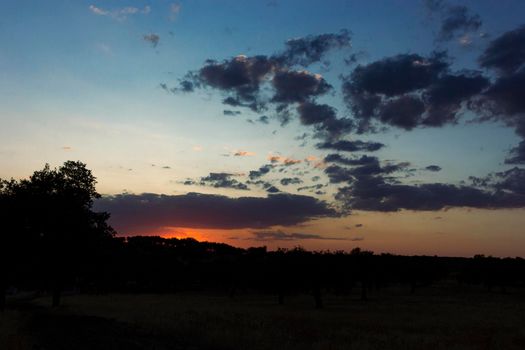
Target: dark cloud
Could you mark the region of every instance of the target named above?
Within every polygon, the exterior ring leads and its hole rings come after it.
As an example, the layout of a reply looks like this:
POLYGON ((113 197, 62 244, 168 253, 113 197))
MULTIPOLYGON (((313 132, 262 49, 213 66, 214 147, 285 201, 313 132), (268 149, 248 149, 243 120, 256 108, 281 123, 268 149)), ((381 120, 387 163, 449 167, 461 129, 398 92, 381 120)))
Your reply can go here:
POLYGON ((191 193, 184 195, 163 195, 147 193, 139 195, 127 194, 122 194, 111 196, 105 196, 95 202, 95 209, 99 211, 108 211, 111 215, 110 224, 121 234, 143 234, 166 227, 206 228, 217 229, 265 228, 277 225, 287 226, 294 225, 318 218, 338 216, 336 212, 325 202, 309 196, 282 194, 269 195, 265 198, 249 197, 230 198, 225 196, 191 193))
POLYGON ((315 125, 318 136, 325 138, 336 138, 343 134, 348 133, 353 128, 353 124, 352 120, 345 118, 338 119, 336 116, 336 110, 331 106, 324 104, 319 104, 308 102, 299 104, 297 110, 300 120, 303 125, 315 125))
POLYGON ((211 186, 217 188, 228 188, 242 190, 249 190, 246 184, 242 183, 232 177, 236 176, 235 174, 227 173, 210 173, 209 175, 200 179, 200 184, 202 185, 211 186))
POLYGON ((511 74, 522 68, 525 62, 525 25, 522 26, 514 30, 507 32, 490 42, 490 43, 479 59, 479 64, 485 68, 496 69, 499 73, 506 74, 511 74))
POLYGON ((196 86, 195 82, 194 82, 187 80, 181 80, 180 82, 180 86, 179 90, 183 92, 193 92, 196 86))
POLYGON ((228 110, 223 110, 223 115, 230 116, 236 116, 241 114, 241 112, 240 111, 228 110))
POLYGON ((393 164, 380 165, 379 160, 374 157, 366 158, 364 164, 350 168, 333 165, 327 167, 324 171, 329 178, 331 183, 354 182, 360 178, 375 175, 385 175, 407 170, 411 163, 404 162, 393 164))
POLYGON ((278 188, 272 185, 271 186, 266 188, 266 191, 269 193, 276 193, 281 192, 278 188))
POLYGON ((350 98, 354 95, 360 95, 364 93, 384 95, 388 97, 397 96, 424 88, 428 86, 443 72, 448 68, 448 64, 442 54, 436 54, 428 58, 415 54, 401 54, 396 56, 390 57, 365 65, 358 65, 350 76, 345 78, 343 89, 346 95, 350 98))
POLYGON ((340 141, 319 143, 315 146, 320 149, 331 149, 339 151, 354 152, 364 151, 365 152, 372 152, 377 151, 385 146, 384 144, 377 142, 365 141, 357 140, 353 141, 345 140, 338 140, 340 141))
POLYGON ((435 53, 428 58, 413 54, 398 55, 380 60, 364 66, 358 66, 350 76, 344 78, 343 89, 346 102, 359 122, 357 126, 358 133, 376 131, 374 121, 408 130, 418 127, 438 127, 448 124, 457 122, 463 108, 470 106, 469 102, 490 85, 489 80, 476 71, 464 71, 454 74, 450 74, 448 59, 445 53, 435 53))
POLYGON ((518 194, 525 195, 525 169, 515 167, 506 171, 496 173, 495 175, 498 180, 494 185, 495 188, 500 191, 504 191, 518 194))
POLYGON ((507 159, 505 159, 505 163, 508 164, 525 164, 525 140, 522 140, 517 147, 512 148, 507 159))
POLYGON ((275 63, 265 56, 256 56, 252 57, 238 56, 231 59, 220 62, 212 60, 208 60, 205 65, 197 73, 193 73, 190 80, 186 80, 194 85, 211 87, 232 95, 224 99, 224 103, 234 106, 245 106, 249 107, 253 110, 261 110, 262 104, 259 100, 259 91, 261 83, 265 78, 275 67, 275 63))
POLYGON ((520 136, 525 137, 525 123, 523 115, 525 112, 525 89, 522 88, 525 86, 525 69, 514 74, 500 78, 481 96, 480 112, 487 114, 491 117, 499 118, 504 121, 510 126, 516 127, 516 131, 520 136))
POLYGON ((466 6, 448 6, 442 13, 442 21, 440 30, 438 36, 438 41, 447 41, 453 39, 459 35, 478 30, 482 24, 481 18, 476 14, 471 14, 469 10, 466 6))
POLYGON ((387 102, 382 107, 379 113, 379 118, 383 123, 393 125, 403 129, 410 130, 419 124, 425 109, 424 103, 417 97, 413 96, 402 96, 398 98, 387 102))
POLYGON ((503 193, 511 193, 525 196, 525 169, 515 167, 508 170, 494 173, 482 178, 474 177, 469 177, 473 185, 482 188, 503 193))
MULTIPOLYGON (((254 111, 259 112, 271 110, 274 118, 280 121, 283 127, 297 114, 305 124, 314 126, 316 138, 335 139, 350 131, 354 124, 350 118, 337 118, 335 109, 330 106, 314 104, 316 99, 334 89, 321 75, 297 69, 297 66, 306 66, 319 61, 331 50, 350 46, 350 33, 344 29, 340 33, 324 34, 289 40, 284 51, 272 56, 261 55, 250 57, 242 55, 221 61, 209 60, 198 70, 187 73, 176 88, 168 88, 164 83, 164 89, 171 92, 191 92, 198 88, 212 88, 224 93, 223 103, 228 106, 249 108, 254 111), (296 111, 296 104, 300 104, 296 111), (317 117, 317 121, 310 120, 317 117)), ((258 120, 248 119, 250 123, 260 122, 266 124, 270 121, 268 116, 261 116, 258 120)), ((225 110, 225 115, 234 115, 229 110, 225 110)))
POLYGON ((316 234, 302 233, 286 233, 280 230, 275 231, 261 231, 251 232, 255 240, 262 241, 277 241, 275 240, 283 241, 306 240, 310 239, 321 240, 346 240, 343 238, 327 237, 316 234))
POLYGON ((447 123, 456 122, 458 113, 460 110, 463 102, 478 94, 488 87, 489 83, 488 79, 482 76, 477 72, 464 72, 457 75, 444 75, 428 88, 422 95, 426 105, 427 113, 424 119, 420 121, 420 124, 428 126, 441 126, 447 123))
POLYGON ((311 35, 300 38, 291 39, 286 42, 286 47, 285 51, 275 57, 281 64, 285 66, 299 65, 305 67, 313 63, 319 62, 329 50, 350 47, 351 43, 351 37, 348 30, 342 30, 336 34, 332 33, 317 35, 311 35))
POLYGON ((319 190, 323 188, 326 185, 320 184, 317 184, 313 185, 300 187, 296 190, 300 192, 306 190, 312 192, 315 190, 319 190))
POLYGON ((300 184, 304 182, 300 179, 301 178, 295 177, 293 178, 284 178, 280 180, 281 185, 286 186, 287 186, 291 184, 300 184))
POLYGON ((160 36, 154 33, 152 33, 143 36, 143 39, 148 42, 154 47, 156 47, 158 44, 160 40, 160 36))
POLYGON ((352 209, 372 211, 398 211, 402 209, 422 211, 438 210, 450 207, 465 207, 490 209, 505 208, 516 208, 525 206, 525 195, 515 192, 491 191, 469 186, 459 186, 448 184, 437 183, 417 185, 408 185, 390 182, 381 176, 362 176, 357 178, 347 187, 340 188, 336 196, 348 209, 352 209))
MULTIPOLYGON (((501 77, 494 82, 475 102, 472 108, 482 116, 477 120, 482 121, 490 120, 500 121, 510 127, 514 128, 516 133, 525 140, 525 88, 525 68, 515 73, 501 77)), ((513 148, 505 162, 508 164, 523 164, 525 161, 525 147, 523 141, 518 146, 513 148)))
POLYGON ((330 163, 336 163, 344 165, 354 166, 361 165, 375 164, 379 162, 377 158, 372 156, 364 155, 359 158, 349 158, 342 156, 338 154, 328 154, 324 159, 325 162, 330 163))
POLYGON ((262 124, 269 124, 269 120, 268 116, 264 115, 256 119, 256 121, 262 124))
POLYGON ((249 178, 252 180, 259 178, 268 173, 272 170, 274 166, 271 164, 267 164, 262 166, 257 170, 254 170, 249 172, 249 178))
POLYGON ((438 172, 442 170, 442 168, 440 166, 436 165, 430 165, 426 167, 425 166, 425 170, 427 170, 433 172, 438 172))
POLYGON ((286 103, 302 102, 307 101, 314 97, 322 95, 328 92, 332 87, 324 78, 317 74, 314 74, 307 71, 292 71, 284 70, 276 73, 272 80, 272 83, 275 93, 272 99, 273 102, 286 103))
POLYGON ((331 165, 324 169, 325 174, 327 175, 331 183, 353 182, 354 177, 352 173, 352 169, 342 167, 335 165, 331 165))

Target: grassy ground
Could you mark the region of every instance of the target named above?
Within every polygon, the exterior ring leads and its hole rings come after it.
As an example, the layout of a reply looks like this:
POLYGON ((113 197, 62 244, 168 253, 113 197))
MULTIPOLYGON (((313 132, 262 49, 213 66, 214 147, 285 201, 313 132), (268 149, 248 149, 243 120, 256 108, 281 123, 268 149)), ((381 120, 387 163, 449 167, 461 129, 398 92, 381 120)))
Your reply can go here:
POLYGON ((437 289, 428 289, 415 295, 402 293, 374 294, 368 302, 361 302, 357 296, 325 298, 326 307, 321 310, 314 310, 312 298, 301 296, 287 298, 285 305, 277 305, 275 297, 242 295, 233 299, 220 295, 132 295, 66 296, 62 307, 51 311, 48 299, 38 299, 29 305, 14 307, 0 315, 0 344, 9 344, 8 349, 156 349, 402 349, 525 349, 525 295, 514 292, 506 295, 481 291, 465 293, 443 293, 437 289))

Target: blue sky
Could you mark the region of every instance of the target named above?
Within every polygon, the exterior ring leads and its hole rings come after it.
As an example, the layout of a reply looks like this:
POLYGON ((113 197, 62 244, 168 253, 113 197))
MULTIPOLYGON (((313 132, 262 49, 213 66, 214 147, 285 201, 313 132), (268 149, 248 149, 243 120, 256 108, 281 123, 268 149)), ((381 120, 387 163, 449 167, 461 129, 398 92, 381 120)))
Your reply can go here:
MULTIPOLYGON (((287 125, 282 126, 272 108, 262 111, 226 106, 220 101, 230 92, 208 86, 190 93, 164 91, 160 84, 173 88, 190 72, 199 72, 209 58, 221 62, 239 56, 274 55, 284 51, 287 40, 349 30, 352 45, 328 51, 324 58, 332 62, 328 68, 321 61, 295 70, 319 74, 333 87, 329 93, 318 96, 314 103, 328 105, 336 109, 339 118, 356 118, 343 97, 342 76, 349 77, 359 64, 364 67, 387 57, 412 54, 429 57, 433 51, 448 51, 450 70, 456 74, 464 69, 477 70, 493 84, 499 77, 496 71, 480 67, 477 60, 494 39, 524 24, 525 3, 521 1, 374 1, 278 1, 3 1, 0 22, 0 138, 0 178, 26 177, 47 162, 56 167, 67 159, 82 160, 98 177, 100 193, 111 195, 123 193, 179 195, 194 192, 222 195, 234 198, 241 196, 267 197, 266 188, 248 183, 250 191, 207 184, 199 180, 213 173, 234 174, 229 177, 245 183, 250 172, 270 162, 272 156, 280 156, 266 181, 291 195, 307 195, 337 206, 342 205, 333 198, 343 184, 329 183, 323 158, 334 151, 318 148, 313 125, 303 125, 295 114, 287 125), (477 28, 458 29, 449 40, 437 40, 441 26, 450 9, 460 6, 482 22, 477 28), (298 191, 298 187, 312 185, 314 175, 325 185, 321 193, 298 191), (303 184, 284 188, 279 181, 286 176, 300 178, 303 184), (297 166, 281 167, 283 159, 301 160, 297 166), (348 65, 343 61, 358 53, 356 65, 348 65), (269 116, 268 124, 253 122, 263 114, 269 116), (441 4, 442 12, 429 10, 429 3, 441 4), (223 110, 237 110, 239 115, 225 116, 223 110), (158 42, 144 40, 147 35, 158 35, 158 42), (191 179, 194 185, 183 185, 191 179), (234 156, 246 151, 247 156, 234 156)), ((470 176, 482 177, 520 165, 504 163, 508 154, 522 139, 503 117, 480 123, 467 122, 479 116, 477 112, 464 106, 458 122, 435 127, 419 126, 409 130, 387 124, 378 132, 357 133, 355 129, 343 135, 342 139, 380 142, 386 146, 373 154, 384 164, 410 162, 411 176, 398 176, 402 184, 414 186, 425 183, 468 184, 470 176), (429 165, 439 165, 443 170, 436 172, 421 170, 429 165)), ((422 233, 429 224, 434 231, 443 231, 442 225, 419 223, 422 217, 446 216, 450 207, 466 216, 447 228, 452 238, 465 231, 478 217, 468 218, 468 212, 487 209, 474 206, 466 212, 463 205, 445 205, 447 210, 414 210, 401 206, 398 218, 410 214, 422 233)), ((352 214, 322 225, 313 221, 310 230, 345 237, 344 227, 363 214, 372 233, 385 227, 384 215, 397 215, 355 207, 352 214)), ((359 243, 376 250, 394 250, 406 252, 432 252, 432 242, 414 246, 407 236, 405 246, 389 243, 391 238, 368 239, 365 228, 359 243)), ((523 223, 521 205, 490 210, 493 220, 487 232, 498 228, 499 215, 511 215, 514 226, 507 231, 515 239, 521 239, 517 228, 523 223)), ((210 234, 205 238, 240 244, 254 243, 228 240, 230 233, 210 234)), ((514 240, 506 247, 496 249, 493 254, 518 254, 514 240)), ((154 234, 178 225, 170 222, 151 230, 154 234)), ((337 241, 328 246, 349 248, 356 243, 337 241)), ((270 226, 266 229, 293 231, 297 226, 270 226)), ((327 242, 292 242, 319 247, 327 242)), ((262 91, 270 95, 272 87, 268 80, 262 91)), ((255 228, 244 227, 245 236, 255 228)), ((270 245, 285 244, 281 242, 266 242, 270 245)), ((492 252, 489 244, 482 249, 492 252)))

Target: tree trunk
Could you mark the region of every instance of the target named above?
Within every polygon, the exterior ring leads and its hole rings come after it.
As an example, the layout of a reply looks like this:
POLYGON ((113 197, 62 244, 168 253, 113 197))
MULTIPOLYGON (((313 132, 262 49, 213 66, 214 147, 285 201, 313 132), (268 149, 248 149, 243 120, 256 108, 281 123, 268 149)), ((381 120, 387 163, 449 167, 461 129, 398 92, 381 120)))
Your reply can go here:
POLYGON ((367 299, 367 288, 364 278, 361 282, 361 300, 366 301, 367 299))
POLYGON ((321 294, 321 289, 319 285, 319 284, 316 283, 314 286, 313 290, 313 294, 315 303, 315 307, 316 309, 320 309, 323 308, 323 304, 321 294))
POLYGON ((278 303, 279 305, 283 305, 284 303, 284 291, 283 289, 279 289, 278 294, 278 303))
POLYGON ((52 297, 52 307, 57 307, 60 305, 61 295, 61 284, 58 277, 53 286, 52 297))
POLYGON ((5 310, 6 304, 6 287, 5 283, 0 283, 0 312, 2 312, 5 310))

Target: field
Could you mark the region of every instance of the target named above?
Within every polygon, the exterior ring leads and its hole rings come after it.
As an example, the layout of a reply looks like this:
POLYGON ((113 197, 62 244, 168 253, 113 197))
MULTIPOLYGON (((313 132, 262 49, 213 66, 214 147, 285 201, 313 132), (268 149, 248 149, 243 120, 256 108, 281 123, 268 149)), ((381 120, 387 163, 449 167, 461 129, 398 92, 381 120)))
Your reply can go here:
POLYGON ((358 294, 341 297, 324 296, 325 308, 316 310, 309 296, 289 296, 284 305, 278 305, 275 296, 241 294, 234 298, 216 294, 138 295, 74 295, 64 297, 63 306, 53 310, 49 306, 49 298, 41 298, 13 305, 0 315, 0 344, 8 344, 1 349, 131 349, 384 349, 525 349, 525 293, 514 290, 504 294, 482 290, 446 292, 436 287, 421 290, 412 296, 404 290, 373 293, 367 302, 359 300, 358 294))

